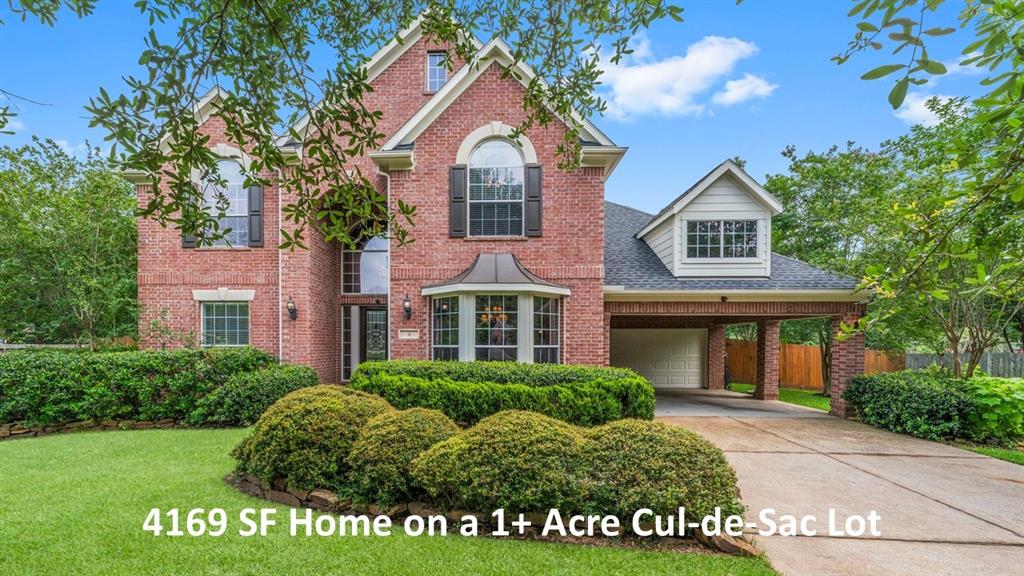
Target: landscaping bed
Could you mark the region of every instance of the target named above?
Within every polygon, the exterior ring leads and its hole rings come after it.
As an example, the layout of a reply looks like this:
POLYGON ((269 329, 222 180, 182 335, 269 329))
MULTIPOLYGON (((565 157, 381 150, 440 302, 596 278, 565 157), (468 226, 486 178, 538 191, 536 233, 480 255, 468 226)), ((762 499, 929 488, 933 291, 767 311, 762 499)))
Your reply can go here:
MULTIPOLYGON (((633 512, 644 507, 661 516, 673 516, 684 506, 689 518, 699 518, 721 508, 722 515, 742 514, 735 474, 721 451, 702 437, 679 427, 631 418, 589 428, 579 427, 539 413, 515 410, 499 411, 462 430, 441 411, 419 408, 396 410, 385 399, 356 390, 324 385, 295 391, 271 406, 258 420, 252 433, 231 452, 239 462, 232 482, 243 491, 282 503, 334 512, 360 511, 399 518, 416 508, 459 517, 468 513, 485 518, 499 508, 510 514, 545 515, 556 507, 563 515, 590 514, 616 516, 628 530, 633 512)), ((754 551, 742 542, 710 542, 721 549, 754 551)), ((694 545, 688 538, 682 546, 694 545)))
POLYGON ((440 410, 460 424, 473 424, 487 416, 503 410, 531 410, 577 425, 590 426, 624 418, 653 419, 655 401, 653 388, 647 380, 632 370, 622 368, 498 362, 403 361, 363 362, 352 376, 350 387, 379 395, 398 408, 422 407, 440 410))
POLYGON ((862 421, 882 428, 931 440, 960 441, 979 447, 1019 449, 1019 443, 1024 437, 1024 379, 981 377, 958 379, 942 369, 924 369, 855 377, 845 392, 845 398, 852 403, 862 421))
POLYGON ((94 429, 163 427, 184 424, 195 426, 235 426, 252 424, 263 410, 287 392, 319 383, 316 373, 307 367, 280 365, 267 353, 251 348, 192 350, 104 352, 66 351, 20 351, 0 354, 0 439, 68 431, 94 429))

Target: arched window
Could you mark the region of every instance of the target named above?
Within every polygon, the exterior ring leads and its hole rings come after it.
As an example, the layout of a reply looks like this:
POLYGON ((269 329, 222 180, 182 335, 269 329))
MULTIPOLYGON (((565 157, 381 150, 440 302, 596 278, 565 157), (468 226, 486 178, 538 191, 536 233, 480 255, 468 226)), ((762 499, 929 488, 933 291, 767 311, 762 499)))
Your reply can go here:
POLYGON ((374 237, 365 242, 361 250, 344 250, 343 255, 343 293, 380 294, 387 294, 388 272, 388 242, 386 238, 380 237, 374 237))
POLYGON ((523 236, 524 162, 521 153, 511 142, 501 139, 486 140, 475 148, 469 159, 469 236, 523 236))
POLYGON ((218 232, 224 236, 213 242, 214 245, 249 246, 249 196, 244 184, 245 178, 238 160, 223 159, 217 162, 219 178, 224 181, 224 187, 213 181, 206 182, 203 192, 205 206, 218 221, 218 232))

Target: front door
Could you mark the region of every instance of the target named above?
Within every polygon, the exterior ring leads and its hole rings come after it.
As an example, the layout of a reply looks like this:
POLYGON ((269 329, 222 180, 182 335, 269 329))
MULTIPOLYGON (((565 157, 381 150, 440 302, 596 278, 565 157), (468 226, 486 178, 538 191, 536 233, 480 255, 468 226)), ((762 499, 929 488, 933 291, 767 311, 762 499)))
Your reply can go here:
POLYGON ((360 362, 383 360, 387 359, 388 334, 387 321, 387 310, 383 308, 361 308, 361 330, 362 340, 360 350, 360 362))

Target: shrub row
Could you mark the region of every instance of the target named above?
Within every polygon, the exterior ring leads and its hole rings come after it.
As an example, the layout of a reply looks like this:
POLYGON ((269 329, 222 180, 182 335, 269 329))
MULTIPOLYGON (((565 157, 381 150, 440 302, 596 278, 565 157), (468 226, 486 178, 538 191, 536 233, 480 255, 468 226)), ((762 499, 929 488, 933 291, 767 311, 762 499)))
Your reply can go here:
POLYGON ((942 369, 924 369, 854 377, 843 396, 856 407, 860 417, 864 422, 893 431, 933 440, 961 438, 982 442, 1003 441, 1024 437, 1024 380, 989 378, 956 379, 942 369))
POLYGON ((188 423, 197 426, 251 426, 265 410, 280 398, 295 390, 320 384, 318 374, 311 367, 296 365, 272 365, 252 372, 241 372, 230 377, 224 385, 217 388, 198 400, 196 408, 188 417, 188 423))
POLYGON ((316 382, 307 370, 275 367, 273 357, 255 348, 245 348, 94 353, 55 351, 20 351, 0 354, 0 422, 18 422, 30 426, 47 426, 87 420, 186 420, 196 425, 238 424, 254 418, 254 414, 279 396, 271 398, 277 390, 316 382), (240 416, 234 421, 230 410, 240 409, 240 416), (248 375, 264 368, 270 370, 248 375), (274 390, 263 393, 264 386, 274 390))
POLYGON ((458 422, 472 424, 489 415, 502 410, 517 409, 535 411, 575 424, 589 426, 623 418, 653 419, 654 409, 654 390, 647 380, 631 370, 620 368, 498 362, 387 361, 362 363, 352 376, 351 387, 380 395, 399 408, 418 406, 440 410, 458 422))
POLYGON ((690 514, 709 514, 717 505, 726 513, 742 512, 735 475, 721 451, 702 437, 681 428, 632 418, 585 429, 530 411, 501 411, 462 431, 440 411, 418 408, 396 411, 380 398, 339 387, 321 386, 293 392, 271 407, 259 420, 253 433, 234 450, 239 471, 269 482, 280 479, 300 489, 324 487, 361 501, 388 505, 422 499, 442 508, 488 512, 498 508, 519 512, 543 512, 556 507, 565 512, 630 516, 639 508, 647 507, 660 514, 671 514, 684 505, 690 514))

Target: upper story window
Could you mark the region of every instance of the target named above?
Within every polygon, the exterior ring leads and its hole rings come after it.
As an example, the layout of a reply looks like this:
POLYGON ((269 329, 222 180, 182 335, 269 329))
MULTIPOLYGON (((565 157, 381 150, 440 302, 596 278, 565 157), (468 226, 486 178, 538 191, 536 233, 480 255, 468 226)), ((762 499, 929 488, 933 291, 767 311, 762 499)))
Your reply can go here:
POLYGON ((505 140, 496 139, 483 142, 471 154, 469 164, 469 236, 522 236, 523 232, 524 166, 522 154, 513 144, 505 140))
POLYGON ((249 191, 244 185, 245 178, 242 173, 241 166, 236 160, 223 159, 217 162, 219 177, 223 182, 224 186, 212 181, 206 183, 203 191, 204 205, 218 221, 218 233, 224 236, 213 241, 213 246, 249 246, 249 191))
POLYGON ((448 77, 448 70, 445 63, 446 57, 446 53, 442 51, 427 52, 427 91, 432 93, 440 90, 446 84, 448 77))
POLYGON ((342 257, 342 292, 349 294, 386 294, 389 276, 388 261, 388 242, 386 238, 376 237, 368 240, 361 250, 344 250, 342 257))
POLYGON ((687 221, 687 258, 756 258, 758 254, 758 232, 756 220, 700 220, 702 221, 687 221))

